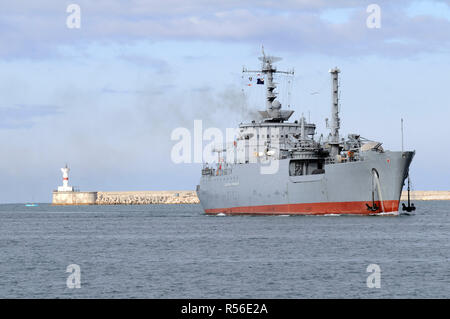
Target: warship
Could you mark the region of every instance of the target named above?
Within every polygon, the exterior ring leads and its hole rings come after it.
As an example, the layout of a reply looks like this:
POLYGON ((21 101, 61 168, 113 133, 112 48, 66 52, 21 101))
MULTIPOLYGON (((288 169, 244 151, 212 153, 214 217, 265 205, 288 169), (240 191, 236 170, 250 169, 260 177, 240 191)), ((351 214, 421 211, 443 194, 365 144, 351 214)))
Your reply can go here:
POLYGON ((327 137, 316 137, 316 125, 307 121, 303 115, 298 120, 288 121, 295 111, 283 109, 277 95, 277 84, 274 80, 274 75, 293 75, 293 71, 280 71, 273 65, 282 58, 266 55, 263 48, 260 70, 243 69, 243 73, 258 76, 258 84, 265 85, 265 110, 259 112, 259 116, 248 123, 241 123, 238 128, 236 139, 229 145, 215 150, 218 154, 217 162, 203 164, 200 181, 196 190, 201 204, 206 214, 221 215, 250 214, 273 215, 303 215, 352 214, 365 215, 398 214, 400 197, 415 151, 394 151, 384 150, 381 142, 370 140, 356 134, 350 134, 345 138, 340 136, 339 68, 329 69, 331 76, 331 120, 326 119, 327 127, 330 131, 327 137))

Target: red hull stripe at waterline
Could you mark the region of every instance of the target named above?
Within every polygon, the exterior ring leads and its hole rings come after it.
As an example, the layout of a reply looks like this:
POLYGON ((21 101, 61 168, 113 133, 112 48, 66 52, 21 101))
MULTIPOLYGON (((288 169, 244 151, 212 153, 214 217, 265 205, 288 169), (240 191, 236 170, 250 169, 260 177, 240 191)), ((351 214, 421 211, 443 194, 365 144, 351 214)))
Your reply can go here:
MULTIPOLYGON (((272 205, 237 207, 225 208, 207 209, 204 211, 208 214, 217 214, 221 213, 230 214, 271 214, 276 215, 280 214, 301 215, 313 215, 336 214, 361 214, 365 215, 370 214, 382 213, 381 208, 381 202, 377 201, 375 203, 380 208, 376 211, 369 211, 366 204, 372 206, 372 201, 356 201, 354 202, 335 202, 313 203, 290 204, 272 205)), ((398 212, 399 200, 388 200, 383 202, 384 212, 398 212)))

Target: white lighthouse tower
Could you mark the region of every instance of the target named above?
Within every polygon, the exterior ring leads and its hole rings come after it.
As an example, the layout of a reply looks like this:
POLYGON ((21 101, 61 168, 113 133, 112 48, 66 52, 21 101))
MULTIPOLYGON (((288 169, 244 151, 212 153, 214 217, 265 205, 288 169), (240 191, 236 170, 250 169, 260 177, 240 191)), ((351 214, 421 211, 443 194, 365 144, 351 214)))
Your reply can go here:
POLYGON ((69 179, 68 174, 70 170, 66 164, 64 168, 61 168, 61 171, 63 175, 63 186, 59 186, 58 188, 58 192, 71 192, 73 191, 73 187, 68 185, 68 181, 69 179))

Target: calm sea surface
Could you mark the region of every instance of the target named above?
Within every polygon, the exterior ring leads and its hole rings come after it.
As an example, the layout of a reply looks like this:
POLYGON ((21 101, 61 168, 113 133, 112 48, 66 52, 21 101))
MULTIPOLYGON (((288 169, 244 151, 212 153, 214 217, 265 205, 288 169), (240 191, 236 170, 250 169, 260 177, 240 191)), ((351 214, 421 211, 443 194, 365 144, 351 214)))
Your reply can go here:
POLYGON ((450 201, 422 202, 417 201, 417 210, 413 216, 381 217, 316 217, 312 216, 260 217, 240 216, 228 217, 206 216, 198 205, 106 206, 53 207, 45 204, 30 208, 23 205, 0 205, 0 298, 336 298, 413 298, 450 297, 450 201), (66 267, 71 264, 78 264, 81 270, 81 289, 69 289, 66 284, 67 276, 66 267), (370 273, 366 272, 368 264, 377 264, 381 269, 381 288, 368 288, 366 282, 370 273))

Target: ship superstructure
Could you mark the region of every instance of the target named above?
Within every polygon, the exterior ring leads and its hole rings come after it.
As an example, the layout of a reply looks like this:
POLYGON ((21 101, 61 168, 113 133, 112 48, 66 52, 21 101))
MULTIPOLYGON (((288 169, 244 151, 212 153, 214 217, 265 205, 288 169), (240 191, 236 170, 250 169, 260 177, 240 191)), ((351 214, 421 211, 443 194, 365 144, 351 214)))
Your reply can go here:
POLYGON ((224 149, 219 150, 219 161, 213 165, 204 165, 200 182, 197 188, 197 193, 206 214, 373 214, 397 212, 402 188, 415 152, 408 151, 386 151, 381 147, 382 143, 366 139, 357 134, 350 134, 345 138, 340 137, 339 94, 339 68, 329 70, 331 77, 331 120, 326 122, 330 132, 327 138, 316 137, 316 124, 307 122, 303 114, 298 120, 288 121, 295 111, 282 109, 282 105, 277 98, 277 86, 274 80, 274 74, 293 74, 293 71, 279 71, 274 65, 280 58, 265 55, 264 50, 261 59, 261 70, 248 70, 244 68, 243 73, 255 73, 264 75, 265 95, 265 110, 259 111, 259 118, 239 125, 239 133, 233 144, 224 149))

